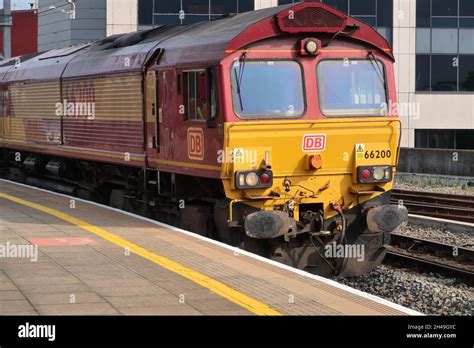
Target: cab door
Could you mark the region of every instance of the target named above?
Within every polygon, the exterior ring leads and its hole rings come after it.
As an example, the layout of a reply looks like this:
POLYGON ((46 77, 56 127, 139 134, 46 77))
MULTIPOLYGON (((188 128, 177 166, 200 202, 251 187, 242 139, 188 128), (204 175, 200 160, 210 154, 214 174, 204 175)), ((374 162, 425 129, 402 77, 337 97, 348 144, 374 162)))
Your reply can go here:
POLYGON ((160 149, 160 135, 158 123, 158 112, 159 106, 157 105, 158 97, 158 75, 156 71, 148 71, 145 80, 145 124, 146 148, 148 163, 152 157, 156 157, 156 153, 159 153, 160 149))
POLYGON ((173 118, 171 115, 174 110, 172 103, 174 96, 169 94, 174 90, 169 86, 172 80, 172 70, 155 70, 147 72, 145 84, 146 86, 145 96, 146 104, 145 110, 146 128, 146 147, 148 168, 156 168, 160 159, 167 159, 170 148, 171 126, 173 118))

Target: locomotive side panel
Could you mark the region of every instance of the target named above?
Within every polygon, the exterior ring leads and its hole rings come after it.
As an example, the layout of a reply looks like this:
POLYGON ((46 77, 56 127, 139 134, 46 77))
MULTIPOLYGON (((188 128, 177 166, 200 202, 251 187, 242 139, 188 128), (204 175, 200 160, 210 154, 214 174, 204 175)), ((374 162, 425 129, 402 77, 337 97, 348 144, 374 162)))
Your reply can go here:
POLYGON ((0 142, 10 148, 21 147, 34 151, 43 152, 50 148, 54 148, 61 143, 61 123, 62 113, 60 108, 61 102, 61 77, 65 68, 75 54, 83 49, 88 45, 81 45, 75 47, 60 49, 33 55, 14 58, 4 61, 0 69, 3 102, 2 121, 2 129, 0 133, 0 142))
POLYGON ((141 75, 129 75, 127 76, 117 76, 80 79, 68 79, 63 81, 63 105, 64 109, 63 132, 63 142, 65 146, 135 154, 140 154, 143 150, 143 113, 141 88, 142 80, 141 75))
POLYGON ((59 81, 47 81, 49 82, 31 83, 16 83, 12 84, 8 87, 8 91, 5 95, 7 104, 9 106, 5 120, 4 139, 19 144, 44 144, 51 145, 60 144, 61 140, 61 114, 57 111, 57 106, 61 99, 60 92, 60 85, 59 81))

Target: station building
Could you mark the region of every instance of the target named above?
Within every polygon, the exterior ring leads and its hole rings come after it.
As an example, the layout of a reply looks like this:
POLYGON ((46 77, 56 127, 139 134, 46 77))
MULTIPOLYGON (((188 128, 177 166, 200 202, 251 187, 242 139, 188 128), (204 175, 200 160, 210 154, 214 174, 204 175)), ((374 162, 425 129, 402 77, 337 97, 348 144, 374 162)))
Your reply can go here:
MULTIPOLYGON (((398 90, 398 104, 388 105, 397 108, 402 120, 403 128, 402 146, 423 148, 466 149, 474 150, 474 0, 321 0, 328 4, 375 27, 391 44, 396 58, 396 75, 398 90)), ((66 0, 40 0, 38 44, 40 50, 62 47, 103 38, 110 35, 151 28, 160 25, 182 25, 195 23, 204 20, 213 20, 229 14, 239 13, 296 2, 291 0, 76 0, 76 20, 68 19, 67 11, 49 10, 51 6, 70 8, 66 0)))

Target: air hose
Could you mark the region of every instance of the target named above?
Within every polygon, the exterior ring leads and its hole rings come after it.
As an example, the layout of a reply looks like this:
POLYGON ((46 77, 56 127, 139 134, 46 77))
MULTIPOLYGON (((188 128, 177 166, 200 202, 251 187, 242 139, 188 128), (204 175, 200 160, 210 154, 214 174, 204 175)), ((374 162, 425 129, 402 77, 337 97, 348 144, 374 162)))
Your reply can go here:
MULTIPOLYGON (((336 211, 340 217, 342 222, 341 235, 339 239, 339 244, 345 245, 346 243, 346 237, 347 221, 345 216, 343 212, 343 207, 340 205, 336 203, 337 204, 331 204, 332 209, 336 211)), ((339 275, 344 268, 346 267, 348 259, 347 255, 345 255, 340 267, 336 270, 336 275, 339 275)))

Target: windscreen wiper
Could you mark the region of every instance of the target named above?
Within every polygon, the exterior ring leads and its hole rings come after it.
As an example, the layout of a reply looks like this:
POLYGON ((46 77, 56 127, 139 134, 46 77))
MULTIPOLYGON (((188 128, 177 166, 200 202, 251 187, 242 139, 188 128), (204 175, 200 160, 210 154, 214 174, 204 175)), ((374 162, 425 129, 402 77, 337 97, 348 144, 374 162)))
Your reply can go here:
POLYGON ((234 70, 235 76, 236 77, 237 91, 239 98, 240 108, 242 112, 243 110, 243 101, 241 93, 241 88, 244 70, 248 54, 248 51, 245 51, 241 56, 239 59, 239 72, 236 71, 238 70, 234 70))
POLYGON ((384 77, 384 73, 377 60, 375 56, 371 50, 368 55, 369 60, 374 68, 374 69, 379 77, 385 90, 386 90, 387 85, 386 80, 384 77))

